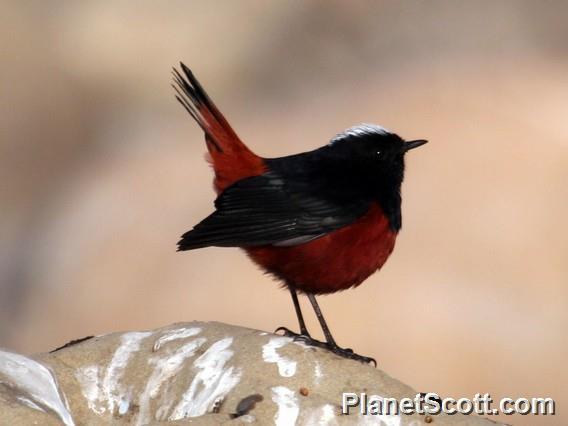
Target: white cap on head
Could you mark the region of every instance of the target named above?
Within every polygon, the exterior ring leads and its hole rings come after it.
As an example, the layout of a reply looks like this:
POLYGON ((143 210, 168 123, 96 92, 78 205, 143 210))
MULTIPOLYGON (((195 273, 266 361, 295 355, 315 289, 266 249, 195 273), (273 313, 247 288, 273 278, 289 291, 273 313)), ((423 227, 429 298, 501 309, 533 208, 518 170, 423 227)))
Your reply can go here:
POLYGON ((361 123, 361 124, 351 127, 338 134, 333 138, 331 139, 330 144, 332 144, 338 141, 349 137, 353 137, 377 134, 386 135, 392 133, 383 127, 378 125, 365 123, 361 123))

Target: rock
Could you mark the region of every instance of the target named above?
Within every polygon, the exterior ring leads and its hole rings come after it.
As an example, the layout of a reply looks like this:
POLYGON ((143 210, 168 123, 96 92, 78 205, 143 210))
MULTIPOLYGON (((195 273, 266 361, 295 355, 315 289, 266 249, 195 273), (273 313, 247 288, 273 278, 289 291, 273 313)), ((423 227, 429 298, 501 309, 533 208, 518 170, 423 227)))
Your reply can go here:
POLYGON ((246 424, 315 425, 369 424, 378 425, 488 425, 496 423, 473 415, 361 415, 357 407, 348 415, 341 414, 342 392, 349 392, 398 398, 415 397, 416 391, 369 365, 341 358, 323 349, 308 347, 289 338, 255 330, 218 323, 191 322, 176 324, 155 330, 109 334, 75 342, 57 350, 28 357, 0 350, 0 418, 4 424, 73 425, 133 424, 138 425, 242 425, 246 424))

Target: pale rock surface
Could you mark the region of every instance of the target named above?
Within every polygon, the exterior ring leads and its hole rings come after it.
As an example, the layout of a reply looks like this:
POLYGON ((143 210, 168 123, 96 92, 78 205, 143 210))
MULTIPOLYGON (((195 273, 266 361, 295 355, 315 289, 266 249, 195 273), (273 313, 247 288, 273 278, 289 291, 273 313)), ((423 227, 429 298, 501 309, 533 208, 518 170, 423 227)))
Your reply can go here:
POLYGON ((341 415, 342 391, 401 398, 415 396, 416 391, 371 366, 340 358, 324 350, 308 347, 289 338, 255 330, 218 323, 191 322, 177 324, 151 331, 116 333, 95 337, 50 353, 42 353, 31 357, 0 351, 0 425, 190 425, 240 425, 249 424, 286 426, 291 425, 337 425, 356 424, 394 426, 445 425, 494 425, 494 422, 475 416, 433 416, 429 418, 423 415, 361 416, 357 409, 349 415, 341 415))

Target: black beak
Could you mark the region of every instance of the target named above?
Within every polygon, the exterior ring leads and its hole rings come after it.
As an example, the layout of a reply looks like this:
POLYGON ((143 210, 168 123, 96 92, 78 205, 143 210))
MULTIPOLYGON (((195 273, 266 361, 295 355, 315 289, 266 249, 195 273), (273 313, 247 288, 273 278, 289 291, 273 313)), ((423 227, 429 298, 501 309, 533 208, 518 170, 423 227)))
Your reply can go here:
POLYGON ((405 152, 412 149, 416 148, 425 144, 429 141, 425 140, 420 139, 422 140, 417 140, 409 141, 405 142, 404 146, 404 150, 405 152))

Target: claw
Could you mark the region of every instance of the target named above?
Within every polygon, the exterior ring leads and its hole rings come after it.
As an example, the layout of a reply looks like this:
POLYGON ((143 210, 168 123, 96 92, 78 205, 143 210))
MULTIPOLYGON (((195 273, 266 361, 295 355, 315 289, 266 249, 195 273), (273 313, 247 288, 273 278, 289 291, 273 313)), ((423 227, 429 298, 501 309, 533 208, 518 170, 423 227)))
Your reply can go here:
POLYGON ((296 333, 285 327, 281 326, 282 327, 278 327, 274 332, 276 334, 277 334, 281 331, 284 331, 283 336, 287 337, 291 337, 295 339, 300 337, 304 337, 304 335, 296 333))
POLYGON ((284 331, 284 335, 286 335, 293 332, 287 328, 282 326, 280 327, 278 327, 274 332, 274 334, 278 334, 280 331, 284 331))
POLYGON ((370 357, 363 356, 353 352, 353 350, 349 348, 344 349, 336 345, 334 346, 329 346, 328 349, 332 352, 337 355, 345 358, 354 360, 368 364, 373 362, 374 367, 377 367, 377 363, 374 358, 370 357))
POLYGON ((281 331, 285 332, 284 333, 283 336, 292 338, 296 341, 304 341, 308 342, 312 340, 313 340, 309 334, 300 334, 296 333, 285 327, 282 326, 277 328, 274 332, 276 334, 281 331))
POLYGON ((294 341, 300 341, 309 346, 317 347, 328 350, 333 353, 341 357, 369 364, 369 363, 373 363, 374 367, 377 367, 377 363, 375 359, 357 354, 350 348, 344 348, 314 339, 309 335, 299 334, 292 331, 285 327, 279 327, 275 330, 275 334, 281 331, 284 331, 284 336, 293 338, 294 341))

